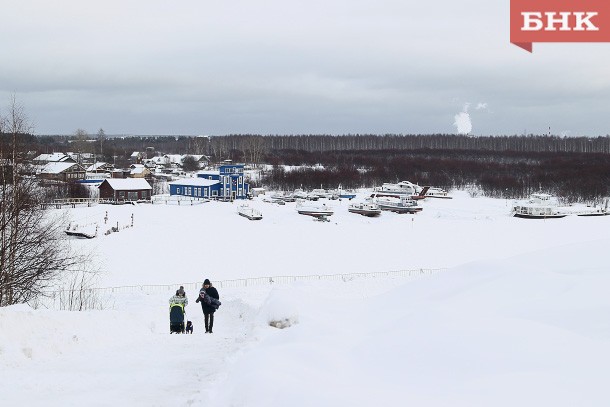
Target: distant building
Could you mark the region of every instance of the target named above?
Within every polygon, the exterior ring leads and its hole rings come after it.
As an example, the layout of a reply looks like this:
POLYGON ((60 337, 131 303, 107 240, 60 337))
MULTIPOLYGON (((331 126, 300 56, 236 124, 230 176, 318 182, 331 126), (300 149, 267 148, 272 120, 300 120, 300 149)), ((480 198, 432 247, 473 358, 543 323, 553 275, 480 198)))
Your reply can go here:
POLYGON ((67 162, 76 163, 76 161, 66 154, 59 152, 49 154, 41 154, 36 157, 32 160, 34 165, 43 165, 47 164, 51 162, 67 162))
POLYGON ((182 195, 196 197, 205 197, 224 200, 247 199, 249 192, 249 184, 244 181, 244 166, 240 164, 236 165, 221 165, 217 171, 201 171, 197 174, 197 178, 187 178, 170 182, 170 195, 182 195))
POLYGON ((64 162, 50 162, 45 165, 41 166, 36 175, 42 179, 52 180, 65 182, 81 180, 86 178, 86 171, 84 167, 72 161, 66 161, 64 162))
POLYGON ((140 164, 142 160, 143 156, 144 155, 140 152, 136 151, 130 155, 129 161, 134 164, 140 164))
POLYGON ((170 195, 176 195, 193 197, 198 198, 210 198, 215 199, 220 196, 220 182, 217 180, 213 180, 201 178, 186 178, 174 181, 168 183, 170 191, 170 195))
POLYGON ((111 164, 104 162, 96 162, 87 168, 87 172, 92 173, 108 173, 114 170, 114 166, 111 164))
POLYGON ((152 188, 146 180, 142 178, 133 178, 119 179, 111 178, 103 181, 98 188, 100 192, 100 199, 104 199, 118 202, 123 201, 151 200, 152 188))
POLYGON ((151 176, 151 171, 146 167, 142 164, 132 164, 130 167, 130 172, 129 177, 132 178, 146 178, 151 176))
POLYGON ((221 194, 222 198, 231 200, 238 199, 246 199, 249 194, 249 184, 245 182, 244 175, 244 165, 238 164, 232 164, 228 165, 223 165, 219 167, 219 174, 221 185, 221 194))

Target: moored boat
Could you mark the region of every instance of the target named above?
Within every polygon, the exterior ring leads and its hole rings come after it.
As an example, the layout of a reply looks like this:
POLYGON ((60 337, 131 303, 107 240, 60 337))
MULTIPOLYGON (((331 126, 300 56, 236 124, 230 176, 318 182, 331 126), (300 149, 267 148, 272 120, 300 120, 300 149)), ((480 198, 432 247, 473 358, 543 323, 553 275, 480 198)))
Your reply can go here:
POLYGON ((425 199, 425 194, 429 187, 421 187, 409 181, 402 181, 397 183, 384 183, 381 187, 375 188, 373 194, 377 197, 390 197, 399 198, 406 197, 413 200, 425 199))
POLYGON ((316 217, 326 217, 330 216, 334 214, 333 208, 324 204, 305 204, 301 202, 298 202, 296 208, 296 209, 299 214, 316 217))
POLYGON ((425 199, 426 198, 433 198, 448 199, 452 199, 452 197, 448 195, 447 191, 441 188, 437 187, 430 187, 429 186, 424 194, 425 199))
POLYGON ((381 210, 378 204, 371 202, 360 202, 354 203, 349 205, 348 210, 349 212, 358 214, 369 217, 375 217, 381 215, 381 210))
POLYGON ((529 219, 549 219, 565 217, 570 213, 560 207, 557 198, 549 194, 543 193, 535 193, 530 196, 530 199, 524 202, 520 202, 513 206, 512 212, 514 217, 529 219))
POLYGON ((419 212, 423 210, 423 208, 417 204, 418 203, 414 200, 404 196, 399 198, 388 196, 377 197, 376 202, 381 210, 391 211, 398 213, 411 213, 411 214, 419 212))
POLYGON ((239 215, 245 217, 250 220, 260 220, 263 218, 262 213, 258 210, 254 208, 252 208, 247 205, 240 205, 242 206, 238 207, 238 211, 237 211, 239 215))

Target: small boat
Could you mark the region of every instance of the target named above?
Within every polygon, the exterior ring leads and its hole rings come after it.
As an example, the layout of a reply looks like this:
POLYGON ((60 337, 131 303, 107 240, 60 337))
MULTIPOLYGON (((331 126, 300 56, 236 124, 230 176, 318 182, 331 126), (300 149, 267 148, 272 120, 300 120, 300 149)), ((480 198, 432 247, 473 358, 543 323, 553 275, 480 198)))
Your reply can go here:
POLYGON ((263 202, 272 203, 280 205, 285 205, 285 201, 282 196, 281 196, 273 195, 275 196, 266 197, 262 199, 263 202))
POLYGON ((556 197, 545 193, 533 193, 527 201, 518 203, 513 207, 512 212, 514 217, 529 219, 543 219, 562 218, 567 216, 569 212, 559 206, 559 203, 556 197))
POLYGON ((300 199, 316 201, 320 198, 315 194, 304 192, 302 189, 297 189, 293 192, 292 196, 296 199, 300 199))
POLYGON ((238 208, 238 214, 241 216, 245 217, 250 220, 260 220, 263 218, 262 213, 258 210, 250 207, 246 205, 243 205, 238 208))
POLYGON ((325 199, 331 198, 332 194, 327 191, 323 189, 314 189, 311 191, 311 195, 317 196, 320 199, 325 199))
POLYGON ((582 210, 577 213, 578 216, 603 216, 610 215, 610 211, 608 209, 609 204, 609 200, 607 199, 605 200, 605 204, 603 207, 599 206, 593 207, 586 207, 586 209, 582 210))
POLYGON ((357 203, 349 204, 348 210, 350 213, 354 213, 369 217, 376 217, 381 214, 381 210, 378 204, 371 202, 361 202, 357 203))
POLYGON ((384 196, 376 198, 376 202, 381 210, 390 211, 403 214, 404 213, 411 213, 411 214, 419 212, 423 210, 423 208, 417 204, 417 202, 404 196, 400 198, 384 196))
POLYGON ((448 195, 447 191, 441 188, 435 187, 430 187, 429 186, 424 194, 425 199, 426 198, 435 198, 448 199, 452 199, 452 197, 448 195))
POLYGON ((91 239, 96 237, 98 228, 96 224, 94 229, 91 227, 81 227, 76 224, 69 224, 67 228, 64 232, 69 236, 81 238, 91 239))
POLYGON ((377 197, 389 197, 400 198, 405 197, 414 200, 424 199, 427 191, 430 187, 421 187, 408 181, 402 181, 395 184, 391 183, 385 183, 380 187, 374 189, 374 195, 377 197))
POLYGON ((356 197, 356 193, 353 191, 348 190, 344 190, 340 187, 337 192, 338 198, 342 199, 346 199, 350 200, 356 197))
POLYGON ((299 214, 310 216, 318 218, 325 218, 334 214, 333 208, 328 206, 325 203, 316 205, 312 204, 304 204, 300 201, 297 205, 296 209, 299 214))

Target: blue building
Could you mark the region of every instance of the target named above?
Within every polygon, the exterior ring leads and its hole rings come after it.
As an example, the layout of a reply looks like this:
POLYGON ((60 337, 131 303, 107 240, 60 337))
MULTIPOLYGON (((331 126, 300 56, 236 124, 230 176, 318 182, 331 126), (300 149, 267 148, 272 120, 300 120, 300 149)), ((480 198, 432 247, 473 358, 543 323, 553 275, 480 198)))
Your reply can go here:
POLYGON ((249 184, 244 181, 244 165, 221 165, 218 171, 203 171, 197 174, 197 178, 190 178, 170 182, 170 195, 181 195, 202 198, 220 199, 224 200, 247 199, 249 192, 249 184))
POLYGON ((199 198, 218 198, 220 195, 220 181, 201 178, 186 178, 170 182, 169 181, 170 195, 178 195, 199 198))

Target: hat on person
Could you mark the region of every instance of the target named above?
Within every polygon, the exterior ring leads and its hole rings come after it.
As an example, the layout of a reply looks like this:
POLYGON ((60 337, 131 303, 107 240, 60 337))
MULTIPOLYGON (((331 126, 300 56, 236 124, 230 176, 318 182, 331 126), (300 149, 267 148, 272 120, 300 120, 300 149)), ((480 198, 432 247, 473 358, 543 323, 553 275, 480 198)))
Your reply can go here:
POLYGON ((205 285, 211 285, 210 281, 209 279, 205 279, 204 284, 205 285))

